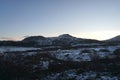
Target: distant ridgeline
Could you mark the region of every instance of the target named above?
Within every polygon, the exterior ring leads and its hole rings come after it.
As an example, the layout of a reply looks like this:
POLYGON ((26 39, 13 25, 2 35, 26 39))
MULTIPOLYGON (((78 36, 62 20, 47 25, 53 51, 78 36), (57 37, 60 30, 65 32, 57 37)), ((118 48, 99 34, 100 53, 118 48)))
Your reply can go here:
POLYGON ((17 46, 32 47, 39 47, 54 46, 70 46, 68 47, 76 46, 80 46, 84 44, 85 45, 101 44, 104 45, 104 44, 106 45, 110 44, 109 45, 117 44, 116 43, 120 42, 120 36, 115 37, 111 39, 103 41, 93 40, 95 39, 89 39, 77 38, 72 36, 68 34, 62 34, 64 35, 60 35, 57 37, 50 37, 36 36, 31 36, 24 39, 20 41, 0 41, 0 46, 17 46))

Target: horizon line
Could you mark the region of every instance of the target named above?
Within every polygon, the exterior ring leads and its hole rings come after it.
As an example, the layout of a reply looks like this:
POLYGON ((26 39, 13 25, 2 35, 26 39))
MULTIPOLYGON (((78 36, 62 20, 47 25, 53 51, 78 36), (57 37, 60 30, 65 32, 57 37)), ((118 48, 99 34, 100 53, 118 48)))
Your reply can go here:
MULTIPOLYGON (((28 37, 33 36, 37 36, 50 37, 58 37, 59 35, 55 36, 50 36, 36 35, 31 35, 29 36, 23 36, 15 37, 17 36, 11 37, 0 37, 0 41, 20 41, 28 37)), ((115 35, 105 39, 98 39, 89 35, 89 37, 83 35, 81 36, 76 35, 72 34, 74 35, 70 34, 68 34, 74 37, 78 38, 91 39, 102 41, 107 40, 113 38, 117 36, 119 36, 119 34, 115 35)), ((60 35, 64 35, 65 34, 60 34, 60 35)), ((102 34, 101 36, 103 36, 102 34)), ((99 35, 99 37, 100 37, 100 36, 99 35)))

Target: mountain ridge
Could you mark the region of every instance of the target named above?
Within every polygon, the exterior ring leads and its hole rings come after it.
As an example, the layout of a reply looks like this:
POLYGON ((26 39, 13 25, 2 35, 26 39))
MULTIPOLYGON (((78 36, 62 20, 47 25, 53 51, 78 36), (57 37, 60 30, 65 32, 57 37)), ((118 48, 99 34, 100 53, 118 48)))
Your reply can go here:
POLYGON ((104 41, 100 41, 98 40, 92 39, 78 38, 68 34, 62 34, 60 35, 55 37, 51 37, 37 36, 31 36, 27 37, 20 41, 0 41, 0 46, 19 46, 34 47, 42 47, 47 46, 45 47, 50 46, 74 46, 79 45, 77 46, 82 45, 84 44, 85 45, 99 44, 100 45, 109 44, 107 45, 116 43, 116 39, 118 43, 119 41, 120 43, 120 36, 117 36, 110 39, 104 41))
POLYGON ((35 42, 40 45, 70 45, 83 43, 94 42, 99 42, 99 41, 94 39, 90 39, 78 38, 68 34, 62 34, 56 37, 50 37, 36 36, 31 36, 26 38, 21 41, 24 42, 35 42))
POLYGON ((114 37, 106 40, 104 41, 108 42, 120 42, 120 35, 118 35, 114 37))

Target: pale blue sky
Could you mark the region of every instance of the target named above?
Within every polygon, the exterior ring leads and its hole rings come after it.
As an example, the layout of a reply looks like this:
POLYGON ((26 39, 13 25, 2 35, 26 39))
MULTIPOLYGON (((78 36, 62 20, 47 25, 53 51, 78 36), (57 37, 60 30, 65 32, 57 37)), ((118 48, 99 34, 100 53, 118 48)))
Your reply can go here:
POLYGON ((24 36, 30 35, 34 35, 53 36, 57 36, 60 34, 62 34, 67 33, 77 37, 89 38, 94 39, 98 39, 100 40, 107 39, 120 34, 120 0, 0 0, 0 37, 3 38, 12 38, 16 39, 20 38, 24 36))

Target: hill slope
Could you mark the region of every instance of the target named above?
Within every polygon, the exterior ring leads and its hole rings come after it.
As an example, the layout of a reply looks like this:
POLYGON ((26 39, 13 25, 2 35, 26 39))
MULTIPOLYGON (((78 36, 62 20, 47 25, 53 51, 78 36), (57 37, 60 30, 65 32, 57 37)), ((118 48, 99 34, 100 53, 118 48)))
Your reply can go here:
POLYGON ((105 41, 112 42, 120 42, 120 35, 117 36, 107 40, 105 41))

